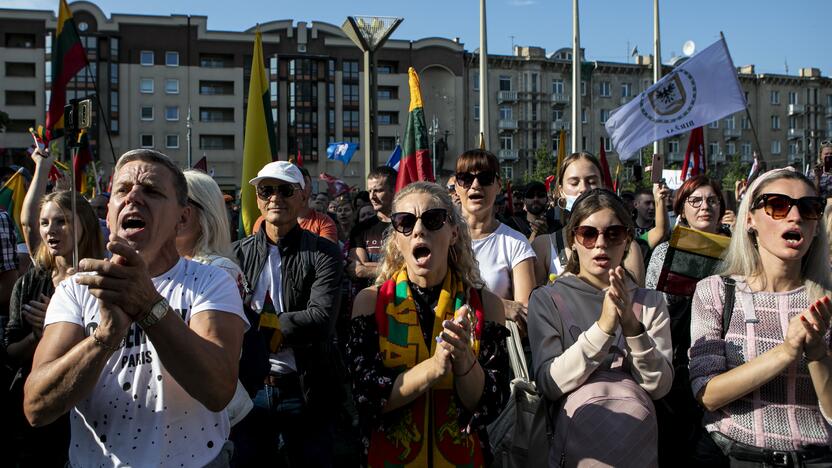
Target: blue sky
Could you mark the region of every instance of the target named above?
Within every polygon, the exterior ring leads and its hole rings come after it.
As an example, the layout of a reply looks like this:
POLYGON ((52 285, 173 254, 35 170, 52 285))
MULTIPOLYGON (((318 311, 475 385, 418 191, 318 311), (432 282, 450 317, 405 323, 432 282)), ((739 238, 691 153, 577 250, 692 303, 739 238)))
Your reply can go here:
MULTIPOLYGON (((784 73, 787 63, 790 74, 797 74, 800 67, 819 67, 825 76, 832 75, 832 0, 662 0, 660 5, 662 28, 662 57, 665 64, 674 53, 679 56, 685 40, 694 40, 699 51, 718 38, 720 30, 724 32, 736 66, 755 63, 757 72, 784 73)), ((207 15, 209 29, 242 30, 260 22, 282 19, 310 21, 317 20, 339 25, 350 14, 400 16, 406 18, 392 37, 403 39, 416 39, 429 36, 460 37, 469 51, 478 48, 478 0, 362 0, 358 1, 330 0, 248 0, 244 2, 175 0, 96 0, 107 15, 114 12, 158 15, 181 14, 207 15)), ((571 44, 571 0, 488 0, 489 53, 510 54, 513 37, 514 44, 544 46, 549 52, 571 44)), ((582 44, 590 60, 626 61, 629 57, 628 50, 635 46, 644 54, 652 52, 652 0, 581 0, 581 28, 582 44)), ((57 0, 0 0, 0 7, 56 9, 57 0)))

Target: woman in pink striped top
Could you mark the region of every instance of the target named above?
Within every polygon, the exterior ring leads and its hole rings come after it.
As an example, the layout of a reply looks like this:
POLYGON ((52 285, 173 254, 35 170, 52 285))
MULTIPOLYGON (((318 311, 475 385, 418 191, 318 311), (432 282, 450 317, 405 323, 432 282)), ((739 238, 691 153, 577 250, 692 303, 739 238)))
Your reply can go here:
POLYGON ((723 311, 727 288, 719 276, 708 277, 698 284, 693 301, 691 326, 690 375, 693 392, 706 411, 704 423, 710 436, 701 438, 698 450, 702 461, 717 465, 728 463, 722 454, 728 455, 732 466, 828 466, 832 463, 830 415, 832 411, 832 359, 829 354, 828 333, 832 305, 829 298, 832 283, 827 258, 828 246, 825 231, 819 221, 825 205, 811 181, 801 174, 784 168, 764 173, 752 184, 740 206, 735 231, 725 261, 722 275, 735 281, 734 304, 728 325, 723 331, 723 311), (716 458, 706 459, 705 453, 715 454, 716 458))

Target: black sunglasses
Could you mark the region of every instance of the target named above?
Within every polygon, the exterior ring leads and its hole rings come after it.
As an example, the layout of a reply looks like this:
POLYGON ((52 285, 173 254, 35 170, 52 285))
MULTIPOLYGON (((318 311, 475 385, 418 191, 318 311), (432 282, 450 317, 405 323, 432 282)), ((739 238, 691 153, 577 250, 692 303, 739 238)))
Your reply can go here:
POLYGON ((578 226, 573 230, 573 234, 579 243, 588 249, 594 249, 599 235, 602 234, 608 245, 613 246, 619 245, 627 240, 628 228, 622 225, 613 225, 606 228, 602 232, 598 229, 592 226, 578 226))
POLYGON ((770 217, 775 220, 779 220, 784 219, 796 204, 801 217, 808 220, 819 220, 823 214, 826 203, 826 198, 809 196, 795 199, 783 194, 767 193, 758 196, 752 205, 751 210, 763 208, 770 217))
POLYGON ((431 231, 436 231, 442 228, 447 221, 448 213, 446 209, 442 208, 436 208, 424 211, 420 216, 407 212, 399 212, 391 214, 391 220, 393 228, 398 232, 406 236, 410 235, 415 227, 417 220, 421 219, 424 226, 431 231))
POLYGON ((458 172, 456 175, 456 183, 466 189, 470 188, 475 179, 478 180, 480 185, 484 187, 492 185, 496 178, 496 173, 493 171, 482 171, 476 174, 473 174, 469 172, 458 172))
POLYGON ((278 194, 284 198, 289 198, 293 196, 296 190, 296 186, 289 184, 282 184, 280 185, 258 185, 256 188, 256 192, 258 197, 263 200, 269 200, 273 195, 278 194))

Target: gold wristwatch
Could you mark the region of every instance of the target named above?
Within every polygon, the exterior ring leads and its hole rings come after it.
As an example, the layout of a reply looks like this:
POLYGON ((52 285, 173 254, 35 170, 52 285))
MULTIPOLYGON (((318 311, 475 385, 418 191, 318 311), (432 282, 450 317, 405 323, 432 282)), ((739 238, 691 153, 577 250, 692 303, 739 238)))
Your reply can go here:
POLYGON ((159 322, 167 313, 170 308, 166 299, 162 298, 152 306, 148 313, 137 322, 140 327, 145 330, 159 322))

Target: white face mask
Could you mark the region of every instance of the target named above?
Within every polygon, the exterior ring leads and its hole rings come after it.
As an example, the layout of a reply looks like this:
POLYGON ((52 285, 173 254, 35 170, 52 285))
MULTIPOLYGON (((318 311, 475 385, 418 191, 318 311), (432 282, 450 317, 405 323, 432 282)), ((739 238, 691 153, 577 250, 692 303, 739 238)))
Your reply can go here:
POLYGON ((567 211, 571 211, 576 200, 577 200, 578 196, 573 196, 565 195, 564 197, 565 201, 565 205, 564 209, 567 211))

